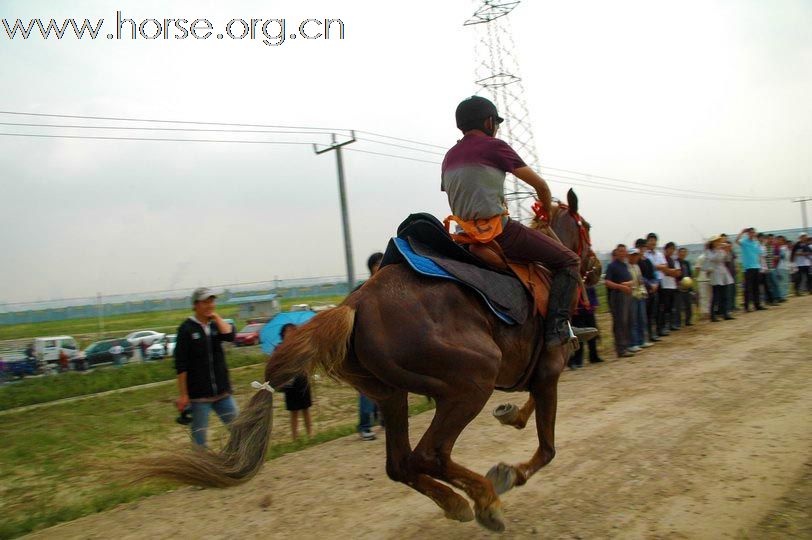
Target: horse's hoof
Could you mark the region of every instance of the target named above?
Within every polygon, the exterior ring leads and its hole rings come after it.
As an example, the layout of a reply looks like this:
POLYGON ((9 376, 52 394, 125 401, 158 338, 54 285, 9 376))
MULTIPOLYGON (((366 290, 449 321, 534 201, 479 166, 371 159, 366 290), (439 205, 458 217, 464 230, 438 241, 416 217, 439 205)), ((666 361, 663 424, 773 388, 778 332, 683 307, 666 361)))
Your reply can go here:
POLYGON ((494 409, 492 415, 501 423, 507 425, 514 425, 519 415, 519 408, 513 404, 501 404, 494 409))
POLYGON ((497 494, 500 495, 508 491, 514 487, 516 482, 517 476, 516 470, 513 466, 503 463, 499 463, 499 464, 491 468, 486 475, 486 479, 490 480, 497 494))
POLYGON ((445 518, 463 522, 469 522, 473 520, 475 516, 470 506, 465 500, 461 500, 459 505, 456 508, 445 511, 445 518))
POLYGON ((505 528, 505 525, 502 512, 500 507, 500 503, 496 501, 488 507, 479 512, 476 517, 479 524, 487 529, 496 532, 504 532, 505 528))

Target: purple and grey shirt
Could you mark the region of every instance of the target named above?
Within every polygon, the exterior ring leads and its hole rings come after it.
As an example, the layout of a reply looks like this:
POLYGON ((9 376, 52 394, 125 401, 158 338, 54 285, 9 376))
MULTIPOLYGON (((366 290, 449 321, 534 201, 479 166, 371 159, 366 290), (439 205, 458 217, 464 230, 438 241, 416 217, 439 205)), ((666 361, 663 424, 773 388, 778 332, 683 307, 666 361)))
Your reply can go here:
POLYGON ((504 184, 506 173, 525 166, 524 162, 505 141, 478 132, 466 134, 460 141, 446 153, 442 166, 442 175, 441 190, 447 193, 452 213, 464 220, 487 219, 505 212, 504 184))

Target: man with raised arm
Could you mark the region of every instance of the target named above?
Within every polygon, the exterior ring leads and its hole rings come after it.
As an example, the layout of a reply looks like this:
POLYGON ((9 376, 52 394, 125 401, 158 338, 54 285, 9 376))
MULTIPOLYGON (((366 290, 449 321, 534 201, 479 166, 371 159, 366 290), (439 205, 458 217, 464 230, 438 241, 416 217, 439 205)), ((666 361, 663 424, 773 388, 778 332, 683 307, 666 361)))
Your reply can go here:
POLYGON ((222 341, 233 341, 235 334, 233 326, 222 319, 216 312, 216 296, 209 288, 197 288, 192 295, 193 314, 178 327, 174 356, 178 386, 180 396, 177 402, 178 409, 182 412, 191 403, 192 419, 191 429, 194 442, 201 446, 205 446, 209 415, 212 409, 217 413, 223 423, 228 425, 235 419, 238 413, 237 406, 232 396, 228 371, 222 346, 222 341))

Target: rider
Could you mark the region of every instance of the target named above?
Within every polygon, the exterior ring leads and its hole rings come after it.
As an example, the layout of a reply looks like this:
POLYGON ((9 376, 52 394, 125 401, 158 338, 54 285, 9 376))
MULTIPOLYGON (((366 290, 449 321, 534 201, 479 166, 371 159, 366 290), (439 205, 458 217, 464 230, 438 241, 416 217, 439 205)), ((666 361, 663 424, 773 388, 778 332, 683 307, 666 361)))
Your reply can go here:
MULTIPOLYGON (((442 180, 441 189, 447 193, 453 215, 450 219, 457 222, 465 233, 474 241, 485 243, 495 239, 508 259, 541 263, 553 272, 545 330, 545 342, 548 350, 562 345, 571 339, 569 321, 572 301, 580 282, 579 270, 580 262, 576 254, 559 242, 508 217, 504 191, 505 173, 511 173, 534 188, 546 215, 551 216, 551 192, 546 182, 518 156, 508 143, 494 137, 502 120, 491 100, 474 95, 461 102, 456 109, 456 125, 465 135, 446 153, 442 166, 442 180)), ((585 341, 598 334, 596 328, 572 328, 575 337, 585 341)))

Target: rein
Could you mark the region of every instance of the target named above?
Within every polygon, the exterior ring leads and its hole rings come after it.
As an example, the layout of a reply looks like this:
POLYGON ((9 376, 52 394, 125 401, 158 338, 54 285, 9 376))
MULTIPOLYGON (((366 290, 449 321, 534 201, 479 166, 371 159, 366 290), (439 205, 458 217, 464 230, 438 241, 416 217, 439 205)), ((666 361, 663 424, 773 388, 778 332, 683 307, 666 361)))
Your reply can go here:
MULTIPOLYGON (((578 302, 578 306, 584 308, 591 308, 587 297, 586 296, 586 288, 584 284, 586 277, 592 273, 595 267, 594 263, 589 260, 592 259, 591 240, 588 230, 584 224, 583 220, 577 212, 568 211, 568 215, 572 216, 578 226, 578 245, 576 254, 581 261, 586 250, 588 263, 586 268, 581 274, 581 286, 579 287, 578 302)), ((537 221, 545 226, 545 233, 553 238, 563 244, 552 228, 552 222, 557 218, 560 211, 565 211, 569 210, 569 206, 560 202, 552 209, 552 215, 547 215, 539 200, 537 201, 532 206, 537 221)))

